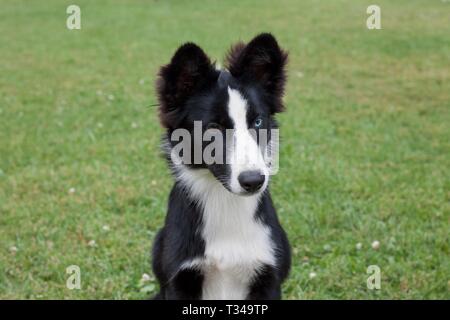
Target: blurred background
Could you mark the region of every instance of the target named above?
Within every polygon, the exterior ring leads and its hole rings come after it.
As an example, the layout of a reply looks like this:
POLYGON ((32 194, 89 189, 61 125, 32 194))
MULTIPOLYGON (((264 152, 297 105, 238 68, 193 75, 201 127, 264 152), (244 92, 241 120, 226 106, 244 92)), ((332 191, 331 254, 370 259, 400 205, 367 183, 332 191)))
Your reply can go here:
POLYGON ((231 44, 239 40, 247 41, 260 32, 272 32, 290 55, 285 113, 280 115, 280 171, 272 180, 271 191, 282 223, 293 246, 293 271, 283 287, 284 299, 450 299, 449 223, 450 219, 450 1, 438 0, 376 0, 381 10, 381 30, 368 30, 366 9, 374 1, 326 0, 154 1, 147 0, 73 1, 47 1, 0 0, 0 299, 142 299, 158 290, 150 266, 150 248, 156 231, 163 225, 168 195, 173 182, 158 149, 162 132, 156 115, 154 84, 157 69, 168 61, 178 46, 187 41, 195 42, 220 63, 231 44), (81 30, 66 29, 67 7, 73 3, 81 8, 81 30), (68 290, 66 268, 72 264, 81 267, 81 290, 68 290), (371 291, 367 286, 367 266, 378 265, 381 271, 381 289, 371 291))

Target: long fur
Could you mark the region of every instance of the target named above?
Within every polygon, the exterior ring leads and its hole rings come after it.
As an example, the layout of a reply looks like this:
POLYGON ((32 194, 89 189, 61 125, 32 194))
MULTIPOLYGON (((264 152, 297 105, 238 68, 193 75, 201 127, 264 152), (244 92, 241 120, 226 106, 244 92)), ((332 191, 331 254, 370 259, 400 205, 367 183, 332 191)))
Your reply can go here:
MULTIPOLYGON (((247 44, 239 43, 232 48, 226 58, 227 70, 217 70, 203 50, 195 44, 187 43, 179 48, 169 63, 161 68, 157 83, 157 90, 160 103, 159 113, 161 122, 166 131, 163 148, 175 180, 168 202, 168 210, 164 226, 156 236, 152 254, 153 270, 160 284, 160 291, 154 299, 281 299, 281 284, 288 275, 291 259, 288 239, 278 220, 270 194, 268 184, 271 167, 267 162, 211 164, 203 162, 195 164, 180 164, 172 151, 176 143, 171 137, 175 129, 184 129, 191 133, 194 129, 193 121, 200 121, 205 128, 213 126, 225 136, 225 129, 234 129, 235 146, 231 149, 226 143, 222 151, 227 160, 235 154, 252 157, 263 152, 264 147, 250 135, 250 130, 273 129, 278 128, 273 116, 284 109, 282 99, 286 78, 287 53, 279 47, 274 37, 269 34, 261 34, 247 44), (248 180, 256 172, 260 174, 261 181, 248 180)), ((276 142, 270 141, 268 148, 276 148, 276 142)))

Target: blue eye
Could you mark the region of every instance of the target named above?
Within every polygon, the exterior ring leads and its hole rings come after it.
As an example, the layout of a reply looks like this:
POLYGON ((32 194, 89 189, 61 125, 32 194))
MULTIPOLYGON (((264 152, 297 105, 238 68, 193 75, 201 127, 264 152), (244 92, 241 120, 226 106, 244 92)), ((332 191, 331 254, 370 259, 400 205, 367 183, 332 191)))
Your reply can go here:
POLYGON ((255 128, 260 128, 262 126, 263 122, 262 118, 257 118, 254 123, 255 128))

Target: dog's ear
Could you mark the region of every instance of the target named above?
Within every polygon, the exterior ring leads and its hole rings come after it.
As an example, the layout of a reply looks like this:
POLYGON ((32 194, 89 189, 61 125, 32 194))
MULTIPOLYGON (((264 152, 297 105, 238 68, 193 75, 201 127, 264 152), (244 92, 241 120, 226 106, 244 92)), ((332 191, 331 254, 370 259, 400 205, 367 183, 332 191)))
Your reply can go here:
POLYGON ((212 77, 214 77, 214 68, 209 58, 200 47, 193 43, 187 43, 178 48, 168 65, 163 66, 160 70, 157 81, 156 88, 160 106, 159 112, 161 123, 167 128, 173 127, 176 114, 178 110, 191 95, 205 84, 212 77))
POLYGON ((271 107, 272 113, 283 111, 282 99, 286 78, 286 73, 285 69, 287 62, 287 53, 280 48, 276 40, 271 34, 264 33, 257 36, 247 44, 239 43, 233 46, 226 57, 226 66, 232 75, 244 82, 250 83, 255 82, 260 84, 274 99, 273 104, 271 107))

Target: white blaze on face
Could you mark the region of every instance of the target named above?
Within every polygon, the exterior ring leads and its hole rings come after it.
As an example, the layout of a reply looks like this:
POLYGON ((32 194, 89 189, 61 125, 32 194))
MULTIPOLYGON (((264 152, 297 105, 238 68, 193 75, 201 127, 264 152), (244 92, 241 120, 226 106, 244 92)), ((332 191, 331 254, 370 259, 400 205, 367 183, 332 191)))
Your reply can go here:
POLYGON ((229 100, 228 103, 228 114, 234 124, 234 141, 230 150, 227 152, 228 156, 227 163, 230 163, 231 167, 231 173, 229 185, 231 190, 236 193, 243 193, 244 189, 239 185, 238 176, 245 171, 258 171, 266 177, 264 184, 260 190, 261 192, 266 188, 268 181, 268 177, 269 171, 266 165, 261 151, 255 139, 250 132, 247 123, 247 112, 248 106, 247 102, 237 90, 228 87, 229 100))

